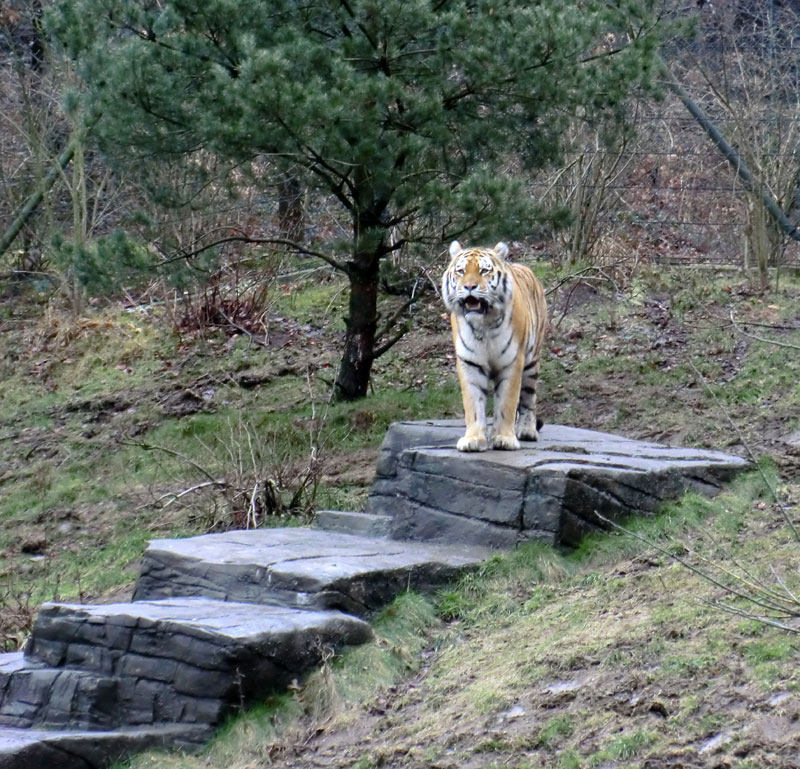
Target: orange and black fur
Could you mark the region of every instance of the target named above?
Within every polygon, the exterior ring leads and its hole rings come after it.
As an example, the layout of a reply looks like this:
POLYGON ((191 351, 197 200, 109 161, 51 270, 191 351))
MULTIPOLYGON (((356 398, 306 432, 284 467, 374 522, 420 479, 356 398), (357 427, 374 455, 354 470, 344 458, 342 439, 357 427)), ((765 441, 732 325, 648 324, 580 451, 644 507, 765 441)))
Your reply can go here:
POLYGON ((450 246, 451 261, 442 278, 442 294, 450 315, 467 430, 456 446, 461 451, 483 451, 489 447, 486 432, 486 406, 490 393, 494 393, 494 425, 492 439, 492 448, 514 450, 520 447, 519 440, 535 441, 538 437, 536 408, 539 361, 547 326, 547 311, 543 288, 528 266, 507 262, 508 248, 502 241, 492 249, 478 248, 463 249, 456 240, 450 246))

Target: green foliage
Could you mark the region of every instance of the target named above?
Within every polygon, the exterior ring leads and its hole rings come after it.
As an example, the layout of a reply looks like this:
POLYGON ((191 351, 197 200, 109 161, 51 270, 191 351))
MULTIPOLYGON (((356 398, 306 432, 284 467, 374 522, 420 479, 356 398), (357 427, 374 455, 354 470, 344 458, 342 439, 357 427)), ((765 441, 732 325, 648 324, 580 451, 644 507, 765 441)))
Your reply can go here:
POLYGON ((328 244, 327 260, 350 277, 351 291, 342 363, 334 392, 338 399, 353 400, 366 394, 376 345, 376 302, 380 259, 412 241, 432 243, 471 231, 479 239, 501 231, 506 239, 529 236, 544 220, 563 218, 563 212, 542 212, 525 187, 530 168, 541 168, 558 157, 569 120, 594 120, 599 111, 621 105, 637 88, 650 86, 656 71, 657 29, 652 12, 656 0, 631 0, 620 7, 597 0, 488 3, 463 0, 433 4, 419 0, 354 0, 348 3, 318 0, 300 5, 291 0, 242 4, 236 0, 214 0, 197 6, 176 0, 155 4, 145 0, 61 0, 49 15, 49 27, 75 61, 86 90, 87 112, 102 115, 95 130, 107 152, 160 185, 163 179, 159 165, 140 163, 143 155, 184 163, 195 171, 199 190, 211 160, 236 164, 240 177, 258 159, 258 174, 274 174, 274 179, 250 178, 252 184, 268 184, 287 175, 337 201, 353 235, 328 244))
POLYGON ((140 280, 143 273, 153 268, 155 262, 144 245, 134 241, 118 228, 108 235, 86 243, 75 243, 58 234, 52 239, 51 248, 54 263, 62 273, 74 276, 77 283, 91 293, 96 295, 116 290, 133 278, 140 280))
MULTIPOLYGON (((143 150, 172 157, 206 151, 245 161, 263 153, 309 173, 309 180, 334 193, 349 212, 370 209, 402 219, 422 213, 439 221, 450 212, 458 212, 448 228, 455 232, 501 219, 507 238, 530 232, 532 204, 517 174, 496 173, 510 147, 517 151, 527 167, 540 167, 557 156, 565 121, 578 112, 587 116, 625 101, 634 85, 650 85, 656 44, 648 1, 642 0, 615 7, 605 3, 511 2, 500 5, 470 2, 429 3, 398 0, 377 4, 369 0, 341 4, 325 0, 299 5, 290 1, 243 4, 230 0, 204 3, 202 12, 178 0, 157 4, 119 0, 63 0, 49 16, 50 27, 78 63, 91 102, 103 112, 98 130, 108 149, 143 150), (589 56, 600 45, 606 46, 600 55, 589 56)), ((373 232, 362 232, 366 248, 380 246, 384 224, 376 220, 373 232)))
POLYGON ((542 727, 537 738, 537 743, 544 747, 553 748, 564 738, 572 735, 575 729, 575 716, 568 713, 564 713, 549 719, 542 727))

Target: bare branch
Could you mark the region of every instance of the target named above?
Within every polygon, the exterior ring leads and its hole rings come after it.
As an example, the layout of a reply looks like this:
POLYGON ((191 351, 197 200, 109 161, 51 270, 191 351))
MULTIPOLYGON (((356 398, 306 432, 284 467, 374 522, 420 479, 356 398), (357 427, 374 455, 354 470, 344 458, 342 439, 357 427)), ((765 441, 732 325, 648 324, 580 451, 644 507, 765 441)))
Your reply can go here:
POLYGON ((409 330, 408 325, 404 325, 398 333, 382 345, 377 348, 373 351, 373 360, 378 358, 390 350, 409 330))
POLYGON ((402 314, 417 302, 418 298, 412 295, 409 299, 400 306, 385 323, 379 331, 378 330, 375 337, 379 339, 385 335, 396 325, 402 314))
POLYGON ((216 487, 225 488, 228 484, 223 480, 218 481, 208 481, 197 484, 186 489, 180 492, 169 492, 162 495, 155 502, 160 503, 165 499, 169 500, 162 505, 162 509, 165 509, 185 496, 207 488, 212 488, 216 487))
POLYGON ((210 481, 211 484, 220 485, 226 485, 221 483, 205 468, 195 461, 183 454, 167 447, 144 443, 122 440, 119 444, 139 448, 145 451, 159 451, 180 459, 193 467, 210 481))
POLYGON ((166 264, 176 261, 190 259, 212 248, 232 242, 240 242, 257 245, 282 245, 292 249, 298 253, 315 257, 324 261, 335 269, 345 273, 348 271, 346 265, 325 253, 309 248, 290 240, 282 238, 255 238, 243 235, 237 235, 220 239, 195 249, 163 260, 160 264, 166 264))
POLYGON ((777 346, 796 350, 800 350, 800 345, 796 345, 791 343, 770 339, 747 332, 737 323, 734 317, 733 309, 731 309, 729 314, 731 323, 735 330, 742 335, 748 338, 777 346))
MULTIPOLYGON (((744 600, 754 605, 773 611, 777 610, 775 606, 722 581, 712 574, 696 566, 687 560, 649 538, 637 532, 627 528, 604 516, 595 510, 595 516, 609 526, 623 533, 640 541, 680 564, 680 565, 699 576, 703 579, 731 595, 744 600)), ((796 612, 787 616, 800 616, 800 606, 796 612)), ((685 552, 689 555, 697 555, 688 549, 684 547, 685 552)), ((781 608, 783 615, 787 615, 786 610, 781 608)))

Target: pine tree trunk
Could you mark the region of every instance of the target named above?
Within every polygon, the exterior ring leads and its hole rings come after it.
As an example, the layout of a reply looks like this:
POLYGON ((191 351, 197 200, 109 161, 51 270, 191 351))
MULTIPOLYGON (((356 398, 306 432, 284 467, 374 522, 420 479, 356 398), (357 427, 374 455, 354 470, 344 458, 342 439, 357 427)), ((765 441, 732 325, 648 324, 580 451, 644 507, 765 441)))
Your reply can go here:
MULTIPOLYGON (((384 239, 387 234, 381 218, 387 203, 379 201, 368 183, 360 187, 355 196, 363 203, 353 220, 353 258, 346 266, 350 284, 349 309, 346 325, 344 350, 334 388, 334 399, 339 400, 353 400, 367 395, 375 349, 377 325, 377 304, 380 260, 384 252, 384 239)), ((357 169, 354 177, 362 181, 369 179, 369 174, 363 169, 357 169)))
POLYGON ((352 400, 363 397, 367 394, 374 357, 375 339, 377 324, 377 304, 379 273, 379 254, 374 253, 363 255, 351 264, 348 271, 350 282, 349 312, 346 321, 346 331, 344 349, 334 389, 334 399, 339 400, 352 400))

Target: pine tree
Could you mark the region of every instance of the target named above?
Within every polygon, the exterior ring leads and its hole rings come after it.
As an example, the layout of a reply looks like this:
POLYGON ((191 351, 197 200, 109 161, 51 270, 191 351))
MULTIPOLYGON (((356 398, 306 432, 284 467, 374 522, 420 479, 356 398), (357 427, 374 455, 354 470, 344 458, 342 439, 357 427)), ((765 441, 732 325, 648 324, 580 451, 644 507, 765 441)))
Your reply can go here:
POLYGON ((653 72, 657 26, 645 0, 248 0, 62 0, 50 17, 50 28, 76 60, 92 108, 103 113, 97 131, 106 145, 139 156, 191 157, 201 150, 242 162, 268 156, 277 173, 335 197, 352 225, 347 250, 330 260, 350 277, 350 294, 345 346, 336 384, 338 397, 349 399, 365 395, 376 350, 377 304, 380 260, 407 243, 389 235, 409 221, 428 222, 440 242, 472 231, 472 237, 516 238, 533 232, 542 214, 523 185, 526 173, 556 159, 565 122, 577 113, 590 120, 598 111, 621 103, 635 86, 648 83, 653 72))

